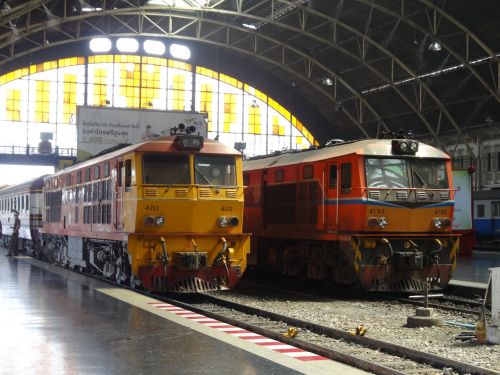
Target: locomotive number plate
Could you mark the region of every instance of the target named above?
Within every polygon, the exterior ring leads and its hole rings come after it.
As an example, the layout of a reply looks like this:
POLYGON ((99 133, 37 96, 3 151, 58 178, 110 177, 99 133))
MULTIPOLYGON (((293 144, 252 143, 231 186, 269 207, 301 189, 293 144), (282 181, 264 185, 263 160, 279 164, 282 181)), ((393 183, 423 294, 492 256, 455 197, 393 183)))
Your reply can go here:
POLYGON ((231 206, 222 206, 221 211, 224 211, 229 212, 233 210, 233 207, 231 206))
POLYGON ((145 208, 145 210, 150 211, 159 211, 159 206, 155 205, 147 205, 145 208))

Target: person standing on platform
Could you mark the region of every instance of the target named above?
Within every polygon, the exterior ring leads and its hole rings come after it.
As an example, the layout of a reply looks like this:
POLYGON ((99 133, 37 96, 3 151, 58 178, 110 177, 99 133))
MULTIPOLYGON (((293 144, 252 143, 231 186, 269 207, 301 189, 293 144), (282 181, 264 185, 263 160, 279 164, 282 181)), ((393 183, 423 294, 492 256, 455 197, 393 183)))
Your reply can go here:
POLYGON ((14 223, 13 230, 12 232, 10 245, 9 252, 6 256, 17 256, 18 254, 18 241, 20 225, 21 225, 19 217, 19 213, 16 211, 14 211, 14 223))

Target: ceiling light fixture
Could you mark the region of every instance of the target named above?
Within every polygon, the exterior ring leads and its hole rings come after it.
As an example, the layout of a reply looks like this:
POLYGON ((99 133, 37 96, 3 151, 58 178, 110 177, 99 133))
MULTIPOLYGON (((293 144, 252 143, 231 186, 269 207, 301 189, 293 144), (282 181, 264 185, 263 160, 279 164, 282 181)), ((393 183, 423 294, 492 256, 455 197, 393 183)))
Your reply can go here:
POLYGON ((144 42, 144 49, 146 53, 154 55, 162 55, 164 54, 166 49, 164 44, 160 41, 154 40, 147 40, 145 41, 144 42))
POLYGON ((171 45, 170 46, 170 53, 173 57, 184 60, 189 60, 191 56, 191 52, 189 48, 187 46, 179 44, 173 44, 171 45))
POLYGON ((258 28, 255 25, 251 24, 243 23, 242 26, 249 29, 255 30, 258 28))
POLYGON ((111 50, 112 44, 110 39, 108 38, 94 38, 90 40, 89 46, 91 51, 97 53, 107 52, 111 50))
POLYGON ((438 41, 434 41, 430 43, 428 47, 429 51, 436 52, 443 50, 441 45, 438 41))
POLYGON ((119 38, 116 43, 116 45, 117 49, 121 52, 129 53, 133 53, 137 52, 139 48, 139 44, 137 40, 132 38, 119 38))
POLYGON ((324 78, 323 78, 321 82, 322 84, 323 85, 328 86, 332 86, 333 84, 333 80, 331 78, 327 77, 326 77, 324 78))

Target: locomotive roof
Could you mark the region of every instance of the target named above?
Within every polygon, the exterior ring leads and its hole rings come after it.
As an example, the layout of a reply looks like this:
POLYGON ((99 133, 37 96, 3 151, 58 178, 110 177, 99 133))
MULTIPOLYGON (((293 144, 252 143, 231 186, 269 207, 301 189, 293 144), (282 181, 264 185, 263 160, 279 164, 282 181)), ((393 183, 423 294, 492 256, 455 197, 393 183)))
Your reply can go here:
POLYGON ((272 167, 276 167, 302 163, 310 163, 351 154, 375 156, 414 158, 427 158, 450 159, 449 155, 432 146, 419 142, 419 147, 418 152, 414 155, 396 155, 391 152, 392 148, 392 139, 368 139, 353 142, 337 144, 333 146, 312 150, 284 153, 245 161, 244 166, 244 171, 272 167))
MULTIPOLYGON (((166 153, 164 152, 180 154, 187 153, 193 153, 193 150, 181 150, 176 146, 175 141, 177 135, 160 137, 140 143, 124 147, 87 160, 83 161, 58 172, 54 176, 59 175, 67 172, 76 170, 97 164, 118 157, 134 152, 149 152, 166 153)), ((239 152, 231 147, 217 141, 204 138, 203 146, 197 153, 219 155, 225 155, 242 156, 239 152)))

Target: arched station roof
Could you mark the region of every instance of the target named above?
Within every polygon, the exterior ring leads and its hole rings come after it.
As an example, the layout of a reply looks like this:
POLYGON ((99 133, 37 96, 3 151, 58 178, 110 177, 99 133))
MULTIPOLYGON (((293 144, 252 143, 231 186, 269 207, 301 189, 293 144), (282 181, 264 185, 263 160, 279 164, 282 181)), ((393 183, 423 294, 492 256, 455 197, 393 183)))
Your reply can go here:
POLYGON ((130 36, 183 42, 193 50, 191 62, 237 77, 274 97, 293 112, 321 142, 334 138, 352 139, 375 137, 383 131, 410 130, 418 136, 433 138, 438 145, 441 135, 462 135, 472 128, 500 125, 500 22, 500 4, 497 0, 459 1, 432 0, 126 0, 0 0, 0 75, 19 67, 53 58, 85 53, 90 38, 130 36))

